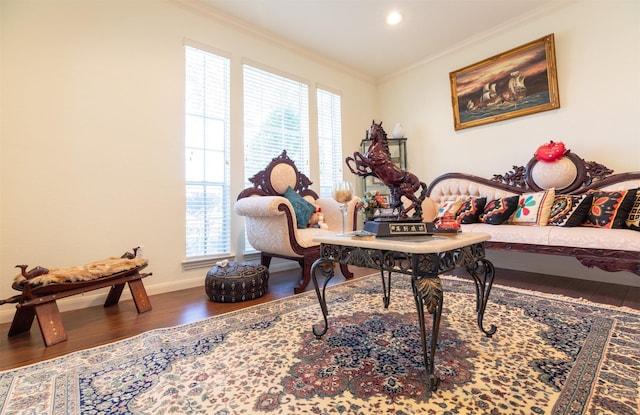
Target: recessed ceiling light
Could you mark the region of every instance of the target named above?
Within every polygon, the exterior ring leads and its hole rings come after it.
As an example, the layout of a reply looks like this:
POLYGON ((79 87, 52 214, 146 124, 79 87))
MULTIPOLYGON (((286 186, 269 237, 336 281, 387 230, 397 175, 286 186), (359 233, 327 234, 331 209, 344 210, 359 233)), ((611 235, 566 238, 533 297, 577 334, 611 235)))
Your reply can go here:
POLYGON ((396 25, 402 21, 402 16, 399 12, 394 10, 387 15, 386 19, 386 23, 390 25, 396 25))

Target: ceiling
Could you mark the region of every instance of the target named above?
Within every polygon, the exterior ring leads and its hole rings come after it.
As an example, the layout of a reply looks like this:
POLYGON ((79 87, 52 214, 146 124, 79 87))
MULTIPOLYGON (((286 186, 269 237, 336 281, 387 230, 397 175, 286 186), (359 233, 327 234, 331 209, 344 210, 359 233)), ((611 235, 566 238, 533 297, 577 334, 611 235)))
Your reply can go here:
POLYGON ((337 63, 351 70, 374 79, 381 79, 403 69, 438 56, 486 36, 520 24, 562 3, 573 2, 573 0, 181 0, 183 1, 254 32, 337 63), (386 26, 385 15, 393 9, 400 11, 405 19, 397 26, 386 26))

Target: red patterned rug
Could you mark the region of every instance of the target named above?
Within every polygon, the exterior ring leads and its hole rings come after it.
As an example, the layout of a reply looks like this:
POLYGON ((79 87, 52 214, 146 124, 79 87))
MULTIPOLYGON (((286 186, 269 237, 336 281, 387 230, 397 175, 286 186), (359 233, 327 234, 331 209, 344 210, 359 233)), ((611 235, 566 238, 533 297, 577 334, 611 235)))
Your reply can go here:
POLYGON ((390 308, 383 308, 379 274, 344 282, 328 289, 330 329, 320 341, 311 333, 311 326, 323 320, 313 291, 182 326, 151 331, 130 339, 10 371, 0 372, 0 414, 28 413, 49 414, 305 414, 640 414, 640 311, 615 308, 494 286, 485 317, 485 325, 496 324, 499 330, 491 339, 483 335, 475 323, 475 288, 471 282, 444 277, 444 307, 435 372, 443 381, 434 393, 426 387, 415 307, 408 276, 393 275, 390 308))

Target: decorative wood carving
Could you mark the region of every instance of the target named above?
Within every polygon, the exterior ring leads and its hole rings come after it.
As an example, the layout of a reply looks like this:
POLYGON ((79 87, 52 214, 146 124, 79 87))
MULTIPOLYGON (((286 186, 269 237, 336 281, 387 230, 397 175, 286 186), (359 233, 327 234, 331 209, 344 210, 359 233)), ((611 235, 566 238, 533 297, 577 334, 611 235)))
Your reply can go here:
POLYGON ((253 184, 253 187, 245 189, 238 195, 237 199, 255 195, 262 196, 282 196, 276 191, 271 182, 271 177, 273 169, 280 164, 285 164, 292 167, 296 175, 296 182, 293 190, 303 196, 312 196, 315 200, 319 197, 316 192, 309 188, 313 183, 307 176, 299 171, 296 166, 294 161, 288 156, 285 148, 280 155, 272 159, 265 169, 257 173, 248 180, 253 184))
MULTIPOLYGON (((592 161, 588 162, 573 153, 568 149, 564 157, 565 157, 573 163, 576 167, 577 175, 574 181, 564 189, 555 189, 567 194, 582 193, 590 186, 611 176, 614 171, 599 163, 592 161)), ((534 157, 524 166, 513 166, 512 170, 503 174, 497 174, 493 176, 492 181, 521 189, 523 191, 539 191, 543 189, 536 184, 531 174, 535 165, 540 162, 534 157)))
POLYGON ((527 244, 488 241, 484 243, 486 249, 543 254, 569 256, 573 256, 582 264, 590 268, 595 267, 608 272, 628 271, 640 276, 640 252, 630 251, 611 250, 590 248, 581 248, 558 246, 527 244))

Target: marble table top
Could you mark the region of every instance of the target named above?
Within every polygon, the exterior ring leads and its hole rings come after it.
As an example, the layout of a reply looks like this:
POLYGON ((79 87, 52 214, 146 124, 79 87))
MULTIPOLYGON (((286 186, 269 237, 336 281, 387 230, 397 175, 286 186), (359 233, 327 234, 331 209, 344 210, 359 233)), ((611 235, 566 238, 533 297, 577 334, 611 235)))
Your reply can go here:
POLYGON ((393 251, 424 254, 445 252, 489 240, 491 238, 490 234, 484 233, 463 232, 456 235, 450 236, 427 235, 415 236, 376 237, 372 239, 352 236, 352 233, 348 233, 346 237, 332 234, 314 237, 312 241, 328 244, 393 251))

